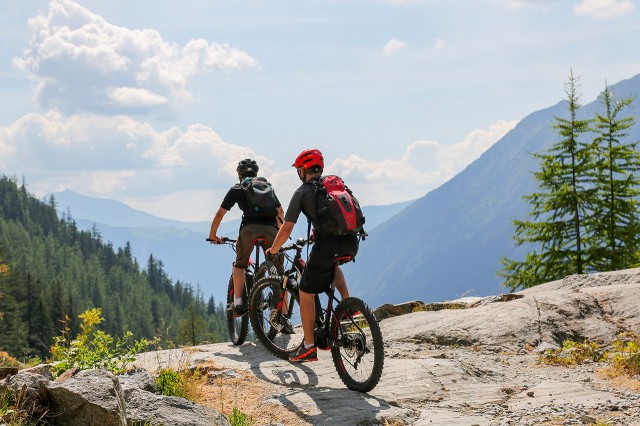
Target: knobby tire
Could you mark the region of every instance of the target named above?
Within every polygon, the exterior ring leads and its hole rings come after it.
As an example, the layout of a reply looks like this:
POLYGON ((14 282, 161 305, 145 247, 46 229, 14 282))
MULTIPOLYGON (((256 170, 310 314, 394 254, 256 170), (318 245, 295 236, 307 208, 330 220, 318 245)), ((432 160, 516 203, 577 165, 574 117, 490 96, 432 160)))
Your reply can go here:
POLYGON ((362 392, 368 392, 376 386, 381 377, 384 361, 384 352, 382 336, 379 325, 373 313, 365 302, 355 297, 350 297, 340 302, 336 307, 331 319, 330 338, 343 344, 342 348, 334 345, 331 350, 334 364, 342 381, 349 389, 362 392))
MULTIPOLYGON (((231 344, 238 346, 243 344, 247 338, 249 321, 249 315, 248 313, 240 317, 234 317, 232 312, 227 311, 227 321, 231 344)), ((277 275, 277 271, 275 265, 269 261, 265 261, 257 268, 257 277, 251 277, 251 282, 247 282, 247 277, 245 274, 245 286, 243 292, 243 304, 247 307, 248 297, 248 292, 250 292, 253 286, 254 280, 273 275, 277 275)), ((227 307, 233 305, 234 301, 234 293, 233 276, 230 277, 227 295, 227 307)))
POLYGON ((258 280, 253 288, 249 297, 249 315, 254 333, 269 352, 282 359, 288 359, 289 355, 296 351, 304 341, 304 336, 301 325, 298 293, 287 288, 282 292, 282 278, 268 276, 258 280), (290 321, 293 333, 289 334, 283 333, 286 320, 290 321))
MULTIPOLYGON (((234 346, 242 345, 245 341, 248 331, 248 325, 249 321, 247 313, 239 317, 234 317, 233 312, 227 309, 227 321, 230 340, 234 346)), ((233 276, 230 276, 227 294, 227 307, 233 306, 235 297, 234 292, 233 276)), ((243 303, 246 303, 247 296, 246 295, 246 287, 243 293, 243 303)))

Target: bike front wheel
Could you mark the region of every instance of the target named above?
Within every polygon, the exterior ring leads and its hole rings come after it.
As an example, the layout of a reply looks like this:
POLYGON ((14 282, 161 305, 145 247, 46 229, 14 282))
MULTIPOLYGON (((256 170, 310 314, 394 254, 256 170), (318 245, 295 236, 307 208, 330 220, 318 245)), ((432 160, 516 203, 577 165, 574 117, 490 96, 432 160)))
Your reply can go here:
MULTIPOLYGON (((234 305, 235 294, 234 289, 233 277, 231 277, 229 281, 227 296, 227 322, 230 339, 233 345, 241 345, 245 342, 248 331, 248 325, 249 321, 248 316, 246 313, 240 316, 235 316, 232 309, 234 305)), ((242 294, 243 299, 243 303, 246 307, 246 289, 242 294)))
POLYGON ((268 276, 275 277, 279 276, 277 268, 274 263, 268 260, 264 260, 259 266, 256 270, 255 277, 256 282, 259 280, 268 276))
POLYGON ((249 314, 253 330, 257 337, 270 352, 281 359, 288 359, 289 355, 296 351, 304 341, 304 336, 301 323, 298 294, 294 289, 282 288, 282 278, 268 276, 258 281, 252 290, 249 299, 249 314))
POLYGON ((335 309, 330 326, 330 338, 333 342, 331 350, 334 364, 342 381, 349 389, 362 392, 368 392, 376 386, 382 374, 384 359, 383 339, 378 322, 367 304, 360 299, 353 297, 349 297, 340 302, 335 309))

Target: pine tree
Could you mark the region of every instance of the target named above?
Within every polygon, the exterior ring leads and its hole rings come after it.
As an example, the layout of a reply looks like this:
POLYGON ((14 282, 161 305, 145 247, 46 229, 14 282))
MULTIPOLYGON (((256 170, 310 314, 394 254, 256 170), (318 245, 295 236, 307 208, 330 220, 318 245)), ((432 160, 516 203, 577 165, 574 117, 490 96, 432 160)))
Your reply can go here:
POLYGON ((55 209, 55 200, 40 201, 28 193, 25 180, 20 186, 16 179, 0 175, 0 312, 4 313, 4 319, 0 320, 0 350, 8 350, 13 356, 46 358, 53 338, 64 327, 69 327, 72 336, 79 331, 78 313, 98 306, 106 313, 104 329, 113 335, 119 335, 128 330, 132 331, 135 339, 150 338, 158 332, 163 332, 168 344, 175 340, 179 322, 183 319, 185 342, 220 341, 227 339, 225 311, 217 308, 215 315, 207 316, 207 306, 201 290, 179 280, 174 284, 165 271, 161 260, 151 257, 148 270, 142 269, 133 256, 130 244, 116 251, 112 244, 103 242, 95 227, 88 231, 80 231, 69 213, 58 218, 55 209))
POLYGON ((594 140, 595 149, 597 154, 595 165, 597 195, 594 199, 596 204, 593 215, 600 220, 593 221, 593 233, 596 237, 594 258, 590 261, 595 269, 601 271, 618 270, 633 266, 638 262, 638 251, 640 247, 640 224, 639 217, 640 211, 638 202, 640 179, 640 153, 636 150, 640 141, 628 141, 629 129, 636 123, 633 115, 620 118, 620 114, 632 105, 634 97, 616 99, 605 81, 605 88, 600 97, 600 102, 605 112, 596 115, 595 124, 597 136, 594 140))
POLYGON ((216 309, 215 300, 213 296, 211 295, 208 301, 207 306, 207 315, 215 315, 216 313, 216 309))
MULTIPOLYGON (((23 357, 25 346, 23 343, 26 339, 28 334, 27 325, 24 319, 24 314, 26 310, 25 303, 22 298, 18 297, 8 291, 3 298, 3 307, 4 315, 3 319, 0 323, 0 348, 12 354, 17 357, 23 357)), ((23 284, 20 274, 14 274, 9 275, 6 279, 7 288, 10 289, 22 288, 23 284)))
POLYGON ((206 323, 204 319, 197 311, 198 311, 196 304, 191 302, 185 310, 184 319, 179 322, 179 338, 184 342, 194 346, 200 343, 203 339, 203 335, 206 331, 206 323))
MULTIPOLYGON (((0 257, 0 280, 4 277, 9 275, 9 266, 5 263, 4 262, 1 256, 0 257)), ((2 310, 0 310, 0 322, 3 318, 4 314, 2 310)), ((2 292, 0 290, 0 304, 4 296, 2 292)), ((1 303, 0 305, 0 309, 2 307, 1 303)), ((0 286, 1 290, 2 286, 0 286)), ((1 285, 1 281, 0 282, 1 285)))
POLYGON ((580 141, 580 136, 589 131, 592 120, 577 118, 580 107, 579 80, 571 71, 565 90, 569 118, 555 117, 554 128, 560 137, 559 141, 553 144, 547 152, 540 154, 533 154, 540 162, 540 170, 534 173, 538 186, 538 191, 524 197, 531 207, 528 220, 514 220, 515 233, 514 237, 517 247, 528 243, 533 252, 528 253, 522 262, 505 258, 501 260, 504 268, 497 274, 505 278, 504 285, 513 290, 520 287, 527 288, 541 283, 559 279, 571 274, 582 274, 586 269, 585 236, 586 219, 590 217, 591 203, 594 191, 590 168, 593 146, 580 141))

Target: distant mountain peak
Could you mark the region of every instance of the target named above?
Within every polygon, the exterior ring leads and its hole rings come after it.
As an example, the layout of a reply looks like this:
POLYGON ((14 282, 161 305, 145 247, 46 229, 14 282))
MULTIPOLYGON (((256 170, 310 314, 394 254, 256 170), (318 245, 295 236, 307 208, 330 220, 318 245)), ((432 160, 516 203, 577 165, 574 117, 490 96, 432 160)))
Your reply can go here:
POLYGON ((172 227, 189 229, 201 232, 208 231, 209 222, 186 222, 158 217, 140 210, 131 207, 124 203, 113 199, 93 197, 80 194, 70 189, 65 189, 64 191, 52 193, 57 203, 58 211, 65 213, 69 210, 73 218, 82 219, 117 227, 144 228, 172 227))

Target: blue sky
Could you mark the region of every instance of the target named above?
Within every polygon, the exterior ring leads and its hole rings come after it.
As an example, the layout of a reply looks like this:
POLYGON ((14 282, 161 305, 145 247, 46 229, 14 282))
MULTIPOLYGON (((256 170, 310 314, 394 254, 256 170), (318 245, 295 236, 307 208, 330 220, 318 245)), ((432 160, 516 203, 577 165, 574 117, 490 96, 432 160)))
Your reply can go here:
POLYGON ((420 197, 460 172, 528 114, 561 101, 570 69, 581 78, 583 101, 592 101, 604 87, 640 73, 640 17, 634 0, 450 0, 198 1, 0 0, 0 172, 26 178, 31 191, 39 195, 68 188, 86 195, 116 199, 159 216, 185 220, 209 220, 229 186, 235 181, 235 166, 240 159, 254 156, 284 201, 299 183, 290 165, 299 151, 313 147, 324 151, 328 172, 342 175, 364 204, 386 204, 420 197))

